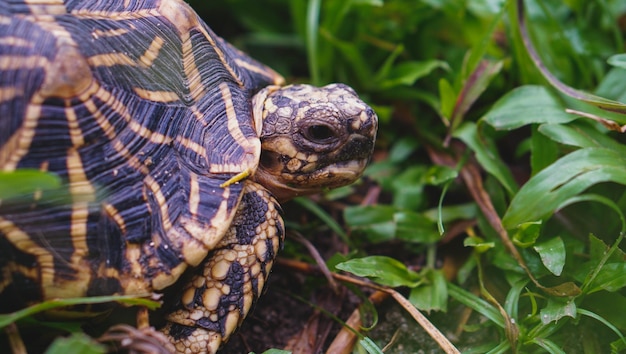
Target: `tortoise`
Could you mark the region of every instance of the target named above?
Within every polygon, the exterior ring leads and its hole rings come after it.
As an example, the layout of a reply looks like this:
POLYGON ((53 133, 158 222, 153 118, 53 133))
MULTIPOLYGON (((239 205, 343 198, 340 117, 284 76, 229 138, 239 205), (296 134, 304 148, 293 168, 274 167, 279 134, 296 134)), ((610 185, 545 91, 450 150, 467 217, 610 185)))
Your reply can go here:
POLYGON ((320 88, 302 84, 285 86, 283 77, 217 36, 183 0, 45 1, 17 0, 0 4, 0 170, 34 169, 58 175, 64 183, 65 195, 45 190, 35 191, 24 204, 0 200, 0 312, 8 312, 50 299, 118 294, 144 297, 170 292, 163 331, 178 352, 215 352, 239 326, 261 293, 285 234, 279 202, 351 183, 360 177, 373 151, 377 128, 377 114, 348 86, 334 83, 320 88))

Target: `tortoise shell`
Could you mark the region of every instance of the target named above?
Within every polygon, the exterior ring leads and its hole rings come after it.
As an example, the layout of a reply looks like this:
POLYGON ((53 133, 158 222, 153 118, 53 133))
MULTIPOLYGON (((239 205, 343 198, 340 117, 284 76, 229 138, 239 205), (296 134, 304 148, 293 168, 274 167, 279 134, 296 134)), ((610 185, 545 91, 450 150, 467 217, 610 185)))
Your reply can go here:
POLYGON ((148 296, 172 286, 186 273, 168 319, 173 323, 165 331, 180 351, 214 351, 239 324, 260 293, 284 234, 278 201, 352 182, 360 176, 373 148, 377 125, 375 113, 356 97, 354 90, 339 84, 319 88, 303 85, 279 87, 284 81, 280 75, 237 50, 212 32, 187 4, 179 0, 123 1, 30 1, 0 2, 0 169, 5 172, 28 168, 55 173, 65 182, 65 191, 38 191, 25 203, 0 202, 0 311, 7 312, 48 299, 117 294, 148 296), (192 334, 200 326, 203 334, 192 334))

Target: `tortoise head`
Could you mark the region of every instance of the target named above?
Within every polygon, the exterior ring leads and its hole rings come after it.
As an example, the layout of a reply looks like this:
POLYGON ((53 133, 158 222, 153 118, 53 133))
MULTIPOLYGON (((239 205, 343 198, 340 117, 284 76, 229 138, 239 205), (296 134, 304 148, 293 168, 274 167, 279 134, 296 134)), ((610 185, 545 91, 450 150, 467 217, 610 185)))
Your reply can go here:
POLYGON ((315 193, 328 188, 334 188, 352 183, 361 176, 372 153, 376 136, 378 122, 375 112, 358 97, 353 89, 343 84, 332 84, 320 88, 308 85, 293 85, 284 87, 272 86, 265 88, 256 95, 253 100, 255 121, 263 121, 260 136, 262 147, 260 164, 254 178, 268 189, 281 201, 287 200, 296 196, 315 193))

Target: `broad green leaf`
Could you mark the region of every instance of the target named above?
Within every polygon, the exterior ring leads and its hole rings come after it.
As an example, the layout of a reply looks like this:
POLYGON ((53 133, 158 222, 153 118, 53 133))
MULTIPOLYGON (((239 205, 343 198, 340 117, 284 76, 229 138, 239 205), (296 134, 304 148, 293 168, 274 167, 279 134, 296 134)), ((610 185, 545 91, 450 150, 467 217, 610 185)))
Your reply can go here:
POLYGON ((435 185, 435 186, 444 184, 454 179, 458 176, 458 172, 454 169, 446 166, 439 165, 435 165, 430 167, 423 176, 423 183, 431 185, 435 185))
MULTIPOLYGON (((611 247, 594 235, 589 235, 589 258, 592 263, 596 263, 603 259, 611 247)), ((610 256, 607 260, 608 263, 615 263, 626 260, 626 254, 622 250, 618 248, 610 256)))
POLYGON ((619 68, 613 68, 605 75, 600 83, 597 87, 595 93, 600 96, 605 97, 619 101, 623 102, 626 98, 626 70, 619 68))
POLYGON ((598 183, 610 181, 626 185, 626 156, 615 151, 602 148, 587 148, 570 153, 557 161, 534 176, 520 189, 511 202, 502 220, 504 225, 508 229, 512 229, 525 222, 539 220, 553 213, 566 201, 593 185, 598 183))
POLYGON ((549 298, 546 307, 541 310, 540 313, 541 320, 543 324, 547 324, 551 322, 557 322, 562 318, 566 316, 576 318, 577 310, 576 304, 574 300, 569 300, 565 302, 558 301, 551 298, 549 298))
POLYGON ((396 210, 392 206, 378 205, 376 206, 359 206, 347 207, 344 211, 344 217, 347 224, 354 230, 359 230, 365 232, 370 237, 370 241, 377 242, 393 239, 396 233, 396 226, 393 220, 393 216, 396 210))
POLYGON ((533 124, 530 142, 531 150, 531 167, 532 175, 536 174, 544 168, 548 166, 558 159, 558 155, 559 149, 557 143, 551 140, 546 136, 540 133, 535 125, 533 124))
POLYGON ((391 68, 387 77, 378 84, 378 88, 382 90, 388 89, 395 86, 405 85, 409 86, 414 84, 419 79, 429 74, 434 70, 438 68, 449 69, 447 63, 439 60, 429 60, 425 61, 408 61, 400 63, 391 68))
POLYGON ((460 139, 468 145, 476 155, 476 158, 484 169, 492 175, 504 186, 508 193, 512 195, 517 191, 518 187, 512 175, 510 170, 504 163, 499 156, 498 151, 494 143, 487 138, 479 135, 476 124, 472 122, 465 122, 452 134, 456 137, 460 139))
POLYGON ((69 353, 76 354, 103 354, 107 352, 105 347, 86 335, 81 333, 75 333, 68 337, 61 337, 56 339, 45 352, 47 354, 65 354, 69 353))
POLYGON ((559 143, 572 146, 584 148, 595 147, 603 147, 621 151, 624 154, 626 154, 626 147, 613 139, 609 136, 599 131, 594 127, 587 123, 579 121, 576 121, 569 124, 544 124, 538 127, 538 131, 542 134, 559 143))
POLYGON ((394 214, 393 219, 396 225, 396 237, 406 241, 418 243, 433 243, 439 241, 441 237, 437 230, 435 223, 424 215, 409 211, 399 211, 394 214))
POLYGON ((0 199, 8 199, 21 196, 32 193, 38 190, 47 190, 59 188, 61 184, 60 178, 56 175, 35 170, 29 169, 21 169, 11 172, 4 172, 0 171, 0 199))
POLYGON ((408 300, 417 308, 423 311, 447 311, 447 303, 448 299, 447 284, 442 271, 431 269, 425 269, 422 273, 428 281, 425 283, 412 289, 408 300))
POLYGON ((547 241, 537 244, 534 247, 535 251, 540 255, 542 262, 547 269, 556 276, 560 276, 564 266, 565 265, 566 255, 565 245, 563 241, 560 237, 555 237, 547 241))
POLYGON ((511 91, 498 100, 491 109, 481 120, 489 124, 499 130, 512 130, 527 125, 535 123, 566 123, 579 118, 574 115, 566 113, 565 109, 561 103, 549 90, 542 86, 529 86, 519 87, 511 91))
POLYGON ((344 217, 348 225, 354 230, 359 230, 364 232, 370 236, 370 241, 377 242, 397 238, 413 242, 428 243, 437 242, 440 238, 434 221, 427 217, 418 213, 405 210, 398 210, 392 206, 380 205, 372 206, 355 206, 346 208, 344 212, 344 217))
POLYGON ((444 78, 439 80, 440 109, 440 113, 444 119, 451 119, 454 109, 456 101, 456 92, 450 83, 444 78))
POLYGON ((393 162, 398 163, 406 161, 409 156, 418 148, 418 142, 412 138, 407 137, 394 142, 394 143, 389 152, 388 159, 393 162))
POLYGON ((607 59, 607 63, 611 65, 619 68, 626 69, 626 54, 622 53, 621 54, 617 54, 613 55, 607 59))
POLYGON ((604 290, 612 292, 614 291, 618 291, 626 286, 626 263, 621 262, 619 263, 611 263, 605 264, 589 286, 589 293, 592 293, 596 291, 604 290))
POLYGON ((417 273, 410 270, 402 263, 395 259, 384 256, 370 256, 368 257, 353 259, 336 265, 336 268, 362 277, 366 277, 380 284, 392 287, 405 286, 414 287, 421 283, 422 279, 417 273))
POLYGON ((489 250, 490 249, 495 247, 495 243, 493 242, 485 242, 482 238, 478 237, 468 237, 464 239, 464 246, 467 247, 474 247, 478 252, 483 253, 489 250))

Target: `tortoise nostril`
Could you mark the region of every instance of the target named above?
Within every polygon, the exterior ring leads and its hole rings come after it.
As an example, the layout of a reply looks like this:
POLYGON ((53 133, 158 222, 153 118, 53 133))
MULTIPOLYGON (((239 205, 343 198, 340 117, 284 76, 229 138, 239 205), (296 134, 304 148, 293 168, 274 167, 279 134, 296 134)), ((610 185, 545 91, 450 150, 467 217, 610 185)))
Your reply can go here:
POLYGON ((325 142, 330 139, 335 137, 335 133, 332 128, 326 125, 321 125, 317 124, 319 125, 314 125, 309 127, 306 131, 306 137, 314 142, 325 142))

